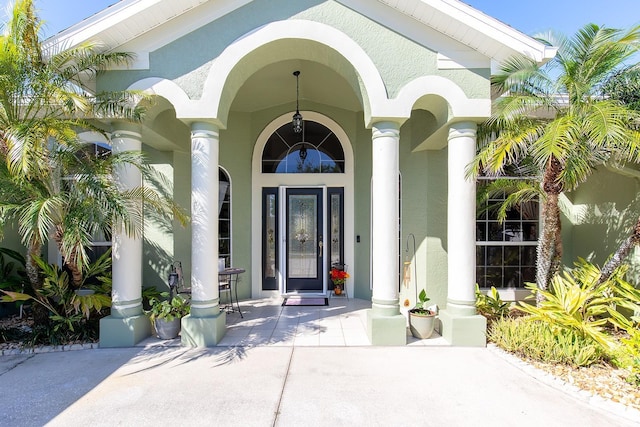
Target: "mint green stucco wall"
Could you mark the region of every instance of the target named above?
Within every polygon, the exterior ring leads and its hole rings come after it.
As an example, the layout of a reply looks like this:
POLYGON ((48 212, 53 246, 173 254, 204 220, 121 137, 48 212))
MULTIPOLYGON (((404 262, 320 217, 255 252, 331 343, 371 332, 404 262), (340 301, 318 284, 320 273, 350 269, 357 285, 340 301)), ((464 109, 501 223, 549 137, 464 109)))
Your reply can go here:
POLYGON ((410 281, 402 283, 400 297, 402 307, 406 299, 410 299, 412 307, 415 300, 416 283, 418 291, 425 289, 432 303, 442 307, 446 306, 447 288, 447 150, 411 152, 413 148, 423 140, 425 130, 432 121, 428 112, 416 110, 400 130, 400 165, 402 180, 402 227, 401 254, 402 262, 410 261, 410 281), (410 234, 415 236, 416 254, 413 258, 413 239, 408 238, 410 234))
POLYGON ((251 294, 251 208, 251 160, 256 136, 251 117, 247 114, 235 113, 230 116, 228 129, 220 132, 220 151, 219 156, 220 164, 229 174, 231 181, 232 244, 232 262, 234 266, 245 268, 246 272, 239 277, 238 294, 240 298, 249 298, 251 294))
POLYGON ((20 236, 17 231, 17 226, 6 226, 2 232, 2 239, 0 239, 0 247, 9 249, 23 253, 25 249, 24 245, 22 245, 20 236))
POLYGON ((389 97, 395 97, 402 86, 415 78, 426 75, 436 75, 448 78, 460 86, 469 98, 489 98, 488 80, 490 69, 475 69, 439 70, 436 65, 436 52, 409 39, 334 1, 299 0, 295 2, 284 0, 274 0, 267 2, 252 2, 189 34, 150 53, 150 70, 112 71, 100 77, 98 87, 102 89, 123 89, 143 78, 160 76, 176 82, 193 99, 200 99, 204 82, 213 60, 233 41, 270 22, 288 19, 304 19, 329 25, 341 31, 358 43, 372 60, 379 71, 387 89, 389 97))
MULTIPOLYGON (((609 256, 614 253, 624 239, 629 236, 640 215, 640 174, 636 179, 604 168, 599 168, 591 177, 574 192, 566 194, 570 202, 569 206, 571 211, 563 225, 568 231, 565 235, 565 247, 570 249, 565 251, 563 261, 565 265, 572 266, 574 261, 579 257, 590 259, 597 264, 602 266, 609 256)), ((631 270, 628 278, 638 285, 640 273, 640 256, 636 250, 627 260, 631 265, 631 270)))
MULTIPOLYGON (((150 209, 145 209, 144 224, 143 267, 143 287, 155 287, 162 290, 168 290, 167 279, 171 264, 175 261, 173 247, 173 225, 170 219, 160 216, 150 209)), ((146 145, 144 145, 144 153, 153 172, 152 178, 145 181, 143 185, 152 187, 161 194, 168 198, 172 198, 174 193, 172 183, 173 168, 171 153, 158 151, 146 145)))
POLYGON ((360 118, 357 128, 354 134, 355 146, 354 150, 355 174, 354 179, 355 189, 354 238, 360 237, 360 242, 355 241, 355 263, 354 270, 356 278, 354 282, 356 298, 370 299, 372 294, 370 287, 371 279, 370 253, 371 247, 371 216, 370 212, 371 200, 372 147, 371 140, 371 130, 365 129, 360 118))

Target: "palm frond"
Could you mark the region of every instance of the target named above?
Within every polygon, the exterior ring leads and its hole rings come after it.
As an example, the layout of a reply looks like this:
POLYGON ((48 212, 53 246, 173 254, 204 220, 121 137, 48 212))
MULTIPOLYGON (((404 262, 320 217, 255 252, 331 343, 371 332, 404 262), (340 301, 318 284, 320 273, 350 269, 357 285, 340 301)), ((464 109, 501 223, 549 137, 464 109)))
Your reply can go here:
POLYGON ((497 212, 497 219, 501 223, 506 219, 509 211, 514 210, 521 211, 529 209, 531 204, 535 205, 537 210, 537 201, 545 197, 541 189, 539 180, 529 179, 499 178, 494 180, 490 180, 480 187, 477 196, 478 206, 483 206, 483 210, 488 210, 495 209, 497 212), (488 199, 504 199, 503 203, 495 204, 487 204, 488 199))

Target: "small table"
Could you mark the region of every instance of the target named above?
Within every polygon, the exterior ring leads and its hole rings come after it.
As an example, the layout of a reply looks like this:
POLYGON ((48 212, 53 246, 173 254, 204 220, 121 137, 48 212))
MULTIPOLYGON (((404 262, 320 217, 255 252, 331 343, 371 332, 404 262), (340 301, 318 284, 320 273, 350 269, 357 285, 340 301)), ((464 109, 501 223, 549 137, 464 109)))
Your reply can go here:
POLYGON ((240 308, 238 299, 237 290, 238 275, 245 272, 245 269, 239 268, 230 267, 223 270, 219 271, 219 282, 226 281, 230 287, 229 292, 231 311, 234 312, 233 305, 233 298, 232 293, 235 292, 235 296, 237 309, 240 314, 241 318, 244 318, 240 308))

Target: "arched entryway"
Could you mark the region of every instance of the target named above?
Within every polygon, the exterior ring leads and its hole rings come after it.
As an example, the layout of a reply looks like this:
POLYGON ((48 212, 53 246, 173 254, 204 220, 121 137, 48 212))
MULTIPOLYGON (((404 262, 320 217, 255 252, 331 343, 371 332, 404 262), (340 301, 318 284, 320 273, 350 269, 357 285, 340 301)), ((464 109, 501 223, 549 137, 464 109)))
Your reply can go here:
POLYGON ((293 112, 280 116, 267 125, 257 139, 253 153, 252 168, 252 294, 257 297, 296 293, 325 294, 329 285, 328 272, 333 262, 353 265, 354 255, 353 149, 345 132, 335 121, 317 112, 303 111, 305 130, 300 135, 289 131, 293 112))

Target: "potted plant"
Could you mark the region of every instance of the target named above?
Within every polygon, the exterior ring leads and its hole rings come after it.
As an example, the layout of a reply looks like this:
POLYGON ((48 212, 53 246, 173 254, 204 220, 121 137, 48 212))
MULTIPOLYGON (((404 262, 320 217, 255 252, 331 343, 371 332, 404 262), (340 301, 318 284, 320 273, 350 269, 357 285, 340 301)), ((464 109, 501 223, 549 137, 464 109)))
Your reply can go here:
POLYGON ((422 289, 418 297, 415 307, 409 310, 409 323, 411 332, 414 337, 421 339, 425 339, 430 338, 434 330, 436 313, 435 311, 429 309, 426 304, 430 299, 426 296, 426 290, 422 289))
MULTIPOLYGON (((173 339, 177 337, 181 329, 181 318, 190 313, 189 301, 180 295, 176 295, 171 298, 166 299, 150 298, 150 309, 147 313, 155 328, 158 337, 162 339, 173 339)), ((162 296, 166 298, 169 294, 163 291, 162 296)))
POLYGON ((331 281, 333 282, 334 286, 333 291, 335 295, 341 295, 343 290, 344 290, 344 286, 346 279, 350 277, 347 272, 339 268, 333 267, 330 272, 331 281))

